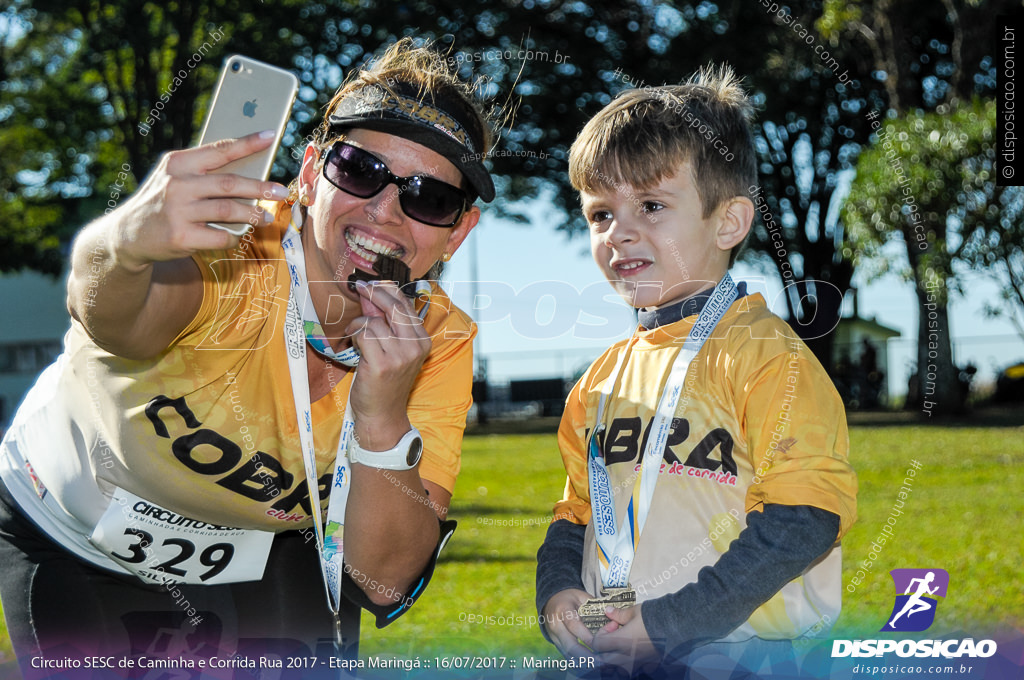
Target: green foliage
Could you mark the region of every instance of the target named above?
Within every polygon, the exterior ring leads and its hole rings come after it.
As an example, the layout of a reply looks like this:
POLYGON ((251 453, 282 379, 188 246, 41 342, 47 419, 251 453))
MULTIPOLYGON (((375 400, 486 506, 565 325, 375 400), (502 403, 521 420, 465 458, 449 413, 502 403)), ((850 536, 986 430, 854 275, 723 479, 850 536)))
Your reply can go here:
MULTIPOLYGON (((578 198, 566 179, 567 148, 583 124, 617 92, 631 85, 677 83, 708 61, 731 63, 764 103, 762 157, 775 215, 786 218, 793 259, 811 276, 843 283, 844 274, 821 272, 834 253, 828 233, 808 239, 801 234, 816 233, 814 214, 824 214, 835 187, 834 174, 852 158, 845 148, 862 122, 846 100, 863 99, 871 88, 863 60, 851 51, 831 49, 853 78, 847 89, 836 89, 835 75, 797 34, 755 2, 720 8, 708 3, 526 3, 514 7, 483 0, 413 0, 396 7, 390 3, 212 0, 202 3, 120 3, 20 2, 7 12, 11 53, 34 52, 33 60, 0 60, 4 82, 36 94, 32 100, 73 109, 81 120, 64 136, 44 135, 37 140, 35 155, 55 170, 5 186, 8 196, 45 192, 41 200, 54 200, 56 170, 73 179, 80 206, 61 201, 61 217, 45 227, 62 242, 105 204, 109 175, 126 162, 139 180, 161 152, 193 144, 219 65, 227 54, 238 51, 298 72, 303 86, 273 176, 286 180, 296 169, 296 155, 315 118, 345 74, 379 48, 405 34, 435 40, 465 77, 484 76, 479 90, 505 111, 499 155, 490 159, 499 179, 498 213, 523 218, 517 200, 548 194, 556 207, 551 226, 579 229, 578 198), (172 78, 218 27, 226 33, 165 103, 160 100, 172 78), (799 153, 792 153, 798 141, 807 145, 816 159, 814 183, 798 183, 799 153), (138 125, 157 104, 163 105, 160 121, 143 135, 138 125), (77 164, 64 160, 69 147, 81 156, 77 164)), ((37 121, 59 120, 57 115, 38 116, 0 100, 7 130, 31 130, 37 121)), ((29 148, 12 140, 6 160, 18 168, 32 165, 29 148)), ((813 1, 792 6, 792 14, 801 17, 818 12, 813 1)), ((755 246, 763 247, 768 235, 755 235, 755 246)), ((11 217, 21 214, 13 203, 11 217)))
POLYGON ((0 118, 3 123, 3 219, 13 230, 1 237, 0 270, 28 266, 56 273, 71 233, 107 206, 110 179, 126 162, 138 181, 164 151, 194 144, 221 61, 235 51, 296 71, 303 85, 272 176, 290 180, 314 121, 343 77, 382 47, 405 35, 434 41, 465 78, 481 76, 477 89, 497 107, 502 140, 490 161, 497 178, 499 200, 487 211, 525 221, 522 199, 550 199, 550 226, 576 232, 582 227, 577 197, 565 174, 569 145, 586 121, 625 87, 679 82, 707 62, 729 63, 743 76, 760 109, 754 127, 762 194, 779 230, 773 234, 760 222, 752 231, 751 249, 795 285, 785 297, 791 319, 810 337, 821 337, 812 347, 827 363, 829 336, 817 328, 799 326, 806 320, 835 320, 841 299, 853 276, 852 262, 835 246, 843 239, 843 225, 837 219, 839 175, 852 167, 870 131, 865 112, 886 109, 890 98, 877 65, 859 39, 871 31, 862 23, 886 19, 902 51, 895 62, 910 64, 898 81, 915 95, 904 100, 927 103, 951 89, 961 70, 951 48, 966 19, 950 22, 941 4, 797 0, 772 13, 765 3, 650 2, 594 3, 561 1, 496 3, 492 0, 412 0, 401 2, 213 0, 203 2, 90 3, 22 0, 5 13, 0 118), (188 59, 205 45, 210 48, 197 68, 187 67, 188 59), (140 125, 158 105, 159 120, 146 132, 140 125), (34 201, 53 213, 29 214, 34 201), (169 84, 177 89, 164 102, 169 84))
POLYGON ((815 25, 822 36, 832 44, 837 44, 848 27, 862 20, 862 11, 858 0, 824 0, 822 16, 818 20, 815 25))
POLYGON ((11 250, 0 251, 0 270, 28 266, 58 271, 62 253, 53 244, 66 245, 73 231, 105 206, 109 176, 127 162, 138 181, 164 151, 194 144, 220 63, 234 51, 294 70, 304 84, 272 176, 283 181, 291 177, 316 118, 345 75, 379 49, 405 35, 434 40, 463 76, 484 76, 478 87, 498 108, 504 154, 490 159, 499 179, 499 213, 524 219, 515 201, 551 188, 558 208, 552 226, 580 226, 577 198, 565 178, 567 148, 584 121, 627 84, 613 76, 615 69, 656 82, 676 82, 708 58, 726 56, 719 35, 727 24, 715 11, 634 1, 616 7, 556 2, 513 7, 487 2, 413 0, 400 5, 332 0, 315 4, 300 1, 212 0, 205 2, 91 3, 23 0, 9 8, 0 24, 2 82, 0 117, 7 140, 3 143, 5 224, 21 222, 26 209, 14 199, 31 196, 40 204, 57 203, 57 214, 41 226, 51 241, 34 245, 31 229, 19 241, 40 249, 40 259, 6 258, 11 250), (187 61, 206 44, 205 58, 193 69, 187 61), (156 108, 159 121, 140 127, 156 108), (672 40, 685 30, 691 33, 687 41, 672 40), (210 39, 223 28, 223 39, 210 39))
POLYGON ((53 40, 52 36, 66 30, 62 21, 40 16, 35 26, 8 10, 0 24, 0 61, 3 83, 0 87, 0 222, 5 226, 0 232, 0 272, 27 266, 52 274, 60 272, 62 257, 60 246, 70 238, 83 198, 89 194, 93 178, 90 174, 91 159, 101 152, 102 140, 85 132, 106 124, 95 110, 96 94, 92 80, 84 77, 77 63, 78 47, 72 43, 53 40))
POLYGON ((921 374, 930 376, 924 391, 944 413, 959 410, 961 398, 952 357, 947 303, 948 285, 955 282, 953 268, 956 255, 949 251, 958 246, 947 238, 947 220, 953 207, 934 195, 944 193, 948 177, 942 161, 917 152, 918 139, 923 133, 921 117, 933 112, 941 116, 954 104, 992 96, 996 82, 991 39, 998 15, 1020 2, 1009 0, 968 1, 949 0, 939 3, 896 2, 892 0, 825 0, 822 15, 816 24, 832 46, 843 45, 862 52, 869 61, 873 79, 882 87, 884 103, 862 109, 863 118, 871 117, 873 126, 891 116, 908 119, 907 129, 894 132, 896 139, 885 136, 876 143, 875 156, 861 160, 853 193, 839 214, 847 230, 838 237, 839 258, 856 266, 868 260, 875 276, 889 267, 890 252, 879 247, 888 240, 882 233, 902 234, 909 273, 914 280, 919 307, 917 364, 921 374), (918 174, 917 163, 933 175, 917 185, 915 195, 908 174, 918 174), (891 163, 888 174, 878 156, 880 142, 891 163), (905 198, 906 215, 896 204, 905 198), (861 202, 851 208, 849 201, 861 202), (908 121, 918 117, 916 125, 908 121))
POLYGON ((929 245, 919 260, 918 275, 929 269, 946 272, 948 286, 956 286, 957 262, 978 268, 1020 261, 1024 238, 1020 189, 996 186, 995 101, 976 99, 966 104, 941 106, 934 112, 917 112, 882 122, 875 145, 861 154, 856 175, 842 213, 848 231, 843 253, 874 278, 892 270, 909 279, 913 274, 903 261, 891 261, 882 250, 889 241, 902 239, 915 249, 920 242, 929 245))

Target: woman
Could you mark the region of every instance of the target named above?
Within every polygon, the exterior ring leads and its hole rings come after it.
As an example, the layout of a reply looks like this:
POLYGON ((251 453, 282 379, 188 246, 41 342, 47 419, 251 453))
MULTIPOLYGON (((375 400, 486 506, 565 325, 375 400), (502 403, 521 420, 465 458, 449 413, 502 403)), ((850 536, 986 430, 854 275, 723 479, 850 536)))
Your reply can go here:
POLYGON ((270 137, 256 135, 167 154, 128 202, 83 229, 75 243, 67 297, 73 320, 62 355, 26 397, 0 450, 0 593, 16 652, 29 676, 31 657, 106 654, 225 657, 335 643, 354 655, 361 606, 376 614, 378 627, 396 619, 421 594, 454 523, 444 521, 459 466, 461 436, 470 402, 472 324, 435 283, 419 282, 413 298, 391 281, 349 284, 349 276, 400 261, 422 280, 457 249, 480 218, 474 199, 493 200, 494 186, 481 161, 492 140, 488 124, 469 87, 459 82, 437 55, 403 40, 337 91, 292 187, 207 172, 267 147, 270 137), (207 222, 259 223, 241 241, 207 222), (235 199, 266 199, 254 210, 235 199))

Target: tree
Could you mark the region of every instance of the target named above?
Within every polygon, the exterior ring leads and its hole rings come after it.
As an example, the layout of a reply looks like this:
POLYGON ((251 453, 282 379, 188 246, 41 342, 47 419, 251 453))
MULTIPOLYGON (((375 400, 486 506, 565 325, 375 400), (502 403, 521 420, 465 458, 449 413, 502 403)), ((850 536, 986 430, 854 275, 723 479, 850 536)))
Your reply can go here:
POLYGON ((672 39, 687 25, 709 46, 717 40, 715 15, 634 1, 614 7, 555 1, 517 9, 497 3, 414 0, 399 5, 336 0, 323 2, 235 0, 106 3, 97 0, 21 1, 8 8, 2 21, 0 115, 5 130, 0 142, 6 164, 2 185, 5 223, 27 226, 11 233, 30 258, 11 248, 0 253, 0 272, 30 266, 57 274, 68 242, 77 227, 103 210, 119 173, 127 166, 136 181, 165 150, 186 147, 195 140, 222 57, 235 50, 296 71, 304 83, 273 174, 279 180, 292 176, 318 112, 345 74, 382 46, 408 34, 435 39, 463 75, 481 74, 490 80, 479 87, 513 115, 502 118, 502 155, 491 158, 504 200, 496 210, 521 219, 515 200, 550 190, 559 213, 554 226, 578 225, 576 196, 564 177, 568 145, 588 116, 607 101, 616 68, 638 73, 645 67, 680 78, 678 54, 671 54, 672 39), (187 65, 197 52, 205 57, 194 67, 187 65))
MULTIPOLYGON (((545 194, 554 203, 553 226, 571 233, 583 232, 577 197, 566 178, 567 148, 583 124, 617 92, 630 86, 678 82, 707 61, 730 62, 769 103, 759 125, 764 195, 787 231, 790 251, 779 257, 767 233, 755 234, 752 247, 773 253, 775 267, 796 271, 803 292, 814 292, 816 280, 829 281, 845 292, 849 282, 849 263, 836 262, 834 240, 823 218, 835 189, 834 173, 849 164, 848 144, 858 117, 843 101, 857 95, 858 86, 837 87, 834 75, 780 19, 751 2, 723 9, 707 4, 545 2, 514 8, 496 3, 412 0, 396 8, 388 3, 264 3, 217 0, 199 4, 64 2, 22 2, 7 12, 22 28, 7 40, 22 52, 34 47, 36 59, 4 62, 4 78, 20 91, 16 106, 6 108, 11 163, 50 171, 22 172, 4 188, 13 222, 26 210, 17 200, 35 195, 48 217, 39 219, 49 271, 57 271, 60 250, 76 227, 105 208, 117 172, 127 165, 136 179, 166 150, 189 145, 195 138, 220 61, 228 52, 239 51, 296 70, 305 84, 274 173, 281 180, 293 173, 315 116, 345 73, 381 45, 408 34, 434 39, 466 76, 477 73, 490 80, 480 87, 511 113, 502 132, 501 155, 491 158, 503 199, 496 210, 521 219, 516 200, 545 194), (17 136, 32 130, 40 118, 27 104, 73 103, 80 121, 65 139, 41 136, 33 154, 17 136), (803 146, 814 160, 814 181, 802 187, 797 150, 803 146), (57 201, 59 175, 76 186, 75 199, 57 201), (64 152, 77 140, 78 162, 69 163, 64 152), (200 49, 206 56, 194 70, 185 64, 200 49), (69 96, 79 83, 90 83, 76 96, 69 96), (736 51, 736 43, 763 47, 736 51), (142 125, 155 110, 160 120, 142 125)), ((816 316, 804 294, 787 297, 791 316, 798 324, 816 316)), ((837 319, 839 299, 828 299, 831 308, 816 317, 837 319)), ((0 267, 37 266, 24 258, 14 258, 0 267)))
POLYGON ((880 252, 871 245, 902 237, 918 301, 918 375, 927 397, 927 414, 956 412, 964 406, 957 370, 953 363, 948 312, 949 288, 954 279, 953 264, 963 243, 950 238, 949 230, 964 207, 984 194, 973 188, 978 178, 964 178, 984 163, 984 127, 977 124, 982 111, 967 103, 977 94, 991 94, 994 84, 992 61, 986 54, 996 14, 1009 2, 965 3, 947 0, 938 6, 913 8, 886 0, 860 0, 848 3, 828 0, 823 24, 828 35, 866 43, 885 82, 888 107, 870 114, 879 136, 874 152, 862 158, 843 218, 859 224, 846 246, 861 261, 880 258, 880 252), (971 126, 972 133, 950 129, 945 118, 963 111, 960 123, 971 126), (932 31, 922 35, 911 30, 923 22, 932 24, 932 31))
POLYGON ((941 374, 939 365, 952 365, 947 308, 949 293, 959 291, 956 264, 986 259, 985 253, 1006 252, 1008 266, 1013 264, 1012 250, 1001 225, 1020 221, 1020 192, 1014 188, 1009 192, 995 185, 995 102, 975 100, 970 103, 940 106, 933 113, 913 113, 880 126, 879 143, 861 155, 857 177, 843 211, 850 229, 850 244, 859 252, 856 258, 874 262, 878 271, 885 270, 882 246, 895 238, 907 244, 909 268, 896 268, 906 278, 916 281, 920 313, 919 322, 918 374, 926 407, 939 404, 943 388, 955 395, 954 408, 962 406, 955 374, 941 374), (1001 202, 1018 205, 1002 214, 998 208, 1001 202), (940 381, 953 379, 951 387, 940 381))
POLYGON ((1005 187, 997 185, 997 148, 994 140, 996 107, 994 101, 987 101, 981 114, 966 121, 963 131, 971 137, 982 139, 981 153, 965 160, 960 192, 957 196, 953 217, 958 224, 963 242, 959 249, 959 259, 996 282, 1003 291, 1000 300, 985 302, 984 311, 990 316, 1007 318, 1015 327, 1019 336, 1024 340, 1024 188, 1015 186, 1005 187))
POLYGON ((851 262, 836 245, 842 241, 843 225, 838 218, 838 176, 852 168, 861 147, 857 140, 867 137, 869 127, 862 113, 881 99, 880 86, 871 76, 871 65, 859 52, 842 45, 824 47, 813 28, 821 15, 820 2, 794 3, 771 14, 774 25, 763 35, 770 48, 765 62, 756 69, 754 79, 765 103, 754 129, 760 158, 760 189, 755 201, 762 217, 752 233, 753 248, 773 265, 784 285, 790 320, 826 368, 832 365, 833 330, 840 317, 841 305, 850 285, 854 269, 851 262))
POLYGON ((984 215, 976 217, 971 215, 965 217, 964 230, 968 231, 975 226, 972 237, 963 253, 963 259, 976 269, 985 273, 1001 287, 1003 292, 999 301, 985 303, 984 310, 988 316, 1007 318, 1014 326, 1019 336, 1024 340, 1024 223, 1021 187, 994 187, 984 215))
POLYGON ((3 76, 0 92, 0 219, 0 271, 29 267, 56 275, 62 268, 62 247, 70 237, 82 215, 82 202, 100 191, 102 179, 91 175, 88 169, 96 159, 110 155, 109 137, 95 134, 107 124, 96 107, 95 79, 84 76, 75 59, 76 45, 51 39, 61 31, 60 22, 48 16, 33 17, 34 26, 10 9, 0 19, 0 66, 3 76))
MULTIPOLYGON (((587 119, 625 87, 678 82, 709 61, 734 65, 763 106, 754 130, 760 159, 759 195, 779 226, 777 234, 758 224, 750 244, 790 286, 785 299, 791 320, 827 366, 831 355, 831 331, 854 269, 838 247, 844 229, 837 219, 837 175, 851 167, 870 126, 863 113, 884 104, 883 84, 872 76, 875 65, 849 40, 827 44, 809 28, 828 19, 820 0, 797 0, 770 12, 767 3, 572 2, 553 0, 512 5, 486 0, 408 0, 400 4, 346 1, 261 3, 254 0, 107 4, 94 0, 22 2, 7 12, 28 28, 7 37, 20 50, 36 42, 36 61, 0 64, 23 100, 49 104, 75 101, 80 121, 67 138, 39 140, 34 156, 22 157, 19 144, 9 144, 13 165, 51 170, 21 173, 3 188, 14 222, 24 210, 18 201, 33 195, 54 215, 38 220, 52 256, 78 226, 104 209, 117 171, 127 162, 138 179, 163 151, 188 145, 196 138, 220 61, 235 50, 296 71, 304 85, 273 174, 284 181, 293 174, 317 113, 346 73, 380 47, 406 34, 433 39, 465 76, 484 75, 479 89, 505 108, 499 154, 491 158, 502 199, 488 210, 523 219, 518 200, 550 196, 552 226, 573 234, 584 231, 576 193, 566 181, 567 148, 587 119), (63 173, 78 190, 74 200, 58 200, 54 179, 63 173), (190 71, 187 58, 206 47, 205 58, 190 71), (146 128, 139 127, 156 108, 161 118, 146 128), (78 83, 89 83, 76 99, 68 95, 78 83), (78 162, 67 162, 66 148, 78 150, 78 162), (54 80, 49 75, 62 69, 68 76, 54 80)), ((38 115, 0 99, 5 130, 30 132, 38 115)), ((0 261, 0 268, 24 266, 25 260, 0 261)))

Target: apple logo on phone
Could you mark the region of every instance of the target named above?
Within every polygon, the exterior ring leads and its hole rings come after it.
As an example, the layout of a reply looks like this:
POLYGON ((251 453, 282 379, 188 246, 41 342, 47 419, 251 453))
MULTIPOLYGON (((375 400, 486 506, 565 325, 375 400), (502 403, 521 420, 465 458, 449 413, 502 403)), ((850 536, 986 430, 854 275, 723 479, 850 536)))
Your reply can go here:
POLYGON ((253 99, 244 103, 242 111, 244 116, 251 118, 255 116, 256 112, 256 99, 253 99))

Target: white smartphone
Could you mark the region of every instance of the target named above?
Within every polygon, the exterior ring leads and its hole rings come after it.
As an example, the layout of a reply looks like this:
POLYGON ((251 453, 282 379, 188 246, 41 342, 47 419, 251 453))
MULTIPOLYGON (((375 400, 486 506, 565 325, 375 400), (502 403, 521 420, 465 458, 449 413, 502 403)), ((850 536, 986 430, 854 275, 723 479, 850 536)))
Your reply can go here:
MULTIPOLYGON (((275 142, 259 153, 237 160, 210 172, 215 173, 230 173, 261 180, 267 179, 293 105, 298 87, 298 79, 291 72, 239 55, 232 55, 225 61, 199 141, 200 145, 228 138, 237 138, 253 133, 271 129, 276 131, 275 142)), ((212 227, 221 229, 241 236, 251 229, 251 224, 207 223, 212 227)), ((235 199, 245 205, 254 207, 258 201, 254 199, 235 199)))

